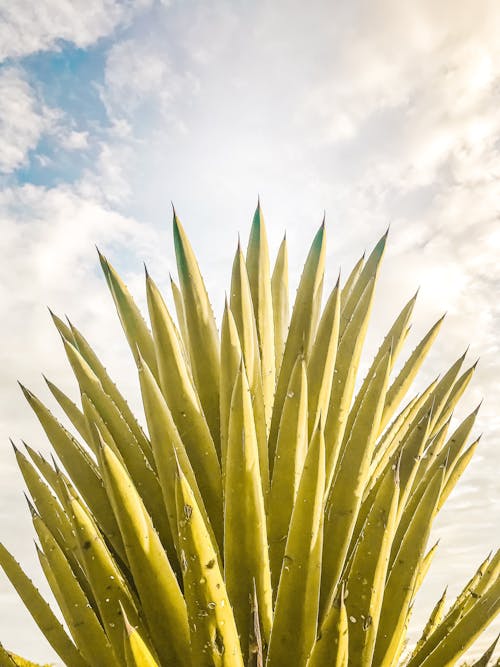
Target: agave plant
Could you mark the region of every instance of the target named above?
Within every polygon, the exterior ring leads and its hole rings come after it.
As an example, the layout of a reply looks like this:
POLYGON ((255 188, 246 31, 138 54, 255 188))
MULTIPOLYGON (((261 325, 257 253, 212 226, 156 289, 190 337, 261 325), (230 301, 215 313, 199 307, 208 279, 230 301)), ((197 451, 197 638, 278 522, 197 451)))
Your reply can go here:
MULTIPOLYGON (((233 264, 229 299, 225 304, 220 337, 195 256, 175 212, 173 226, 179 285, 172 282, 176 319, 171 315, 153 279, 145 273, 150 329, 113 266, 100 254, 100 262, 137 367, 147 427, 145 432, 85 338, 75 326, 52 315, 80 389, 81 405, 77 406, 50 380, 48 386, 68 421, 69 431, 29 389, 22 387, 57 456, 51 463, 29 446, 14 451, 28 489, 40 563, 65 622, 63 626, 6 548, 0 547, 0 564, 54 650, 68 667, 244 667, 347 667, 391 667, 407 660, 408 667, 445 667, 454 664, 500 609, 500 552, 485 560, 448 609, 443 594, 437 602, 417 644, 405 655, 406 634, 414 600, 438 546, 426 550, 431 525, 474 453, 478 440, 468 444, 477 409, 449 434, 451 416, 475 369, 462 370, 464 354, 438 379, 408 399, 412 384, 440 328, 441 320, 434 324, 395 374, 394 366, 403 348, 416 296, 411 299, 397 316, 356 393, 355 386, 386 234, 367 259, 361 257, 342 287, 339 280, 321 309, 325 253, 325 227, 322 223, 311 245, 289 319, 287 247, 283 239, 271 274, 265 226, 259 204, 253 219, 246 257, 239 246, 233 264)), ((25 664, 0 648, 0 665, 25 664)), ((494 648, 477 663, 485 666, 494 648)))

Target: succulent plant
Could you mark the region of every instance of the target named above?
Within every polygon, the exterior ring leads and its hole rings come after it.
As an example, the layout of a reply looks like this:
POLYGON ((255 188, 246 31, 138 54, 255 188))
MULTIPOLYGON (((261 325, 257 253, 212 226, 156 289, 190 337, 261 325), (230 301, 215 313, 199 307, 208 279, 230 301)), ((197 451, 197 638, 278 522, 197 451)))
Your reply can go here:
MULTIPOLYGON (((444 595, 437 602, 417 644, 404 656, 407 629, 414 600, 437 548, 426 549, 431 525, 474 453, 478 440, 468 444, 477 409, 449 433, 450 419, 473 374, 474 366, 462 371, 464 354, 437 380, 415 396, 409 390, 441 326, 436 321, 396 373, 395 364, 404 346, 416 296, 398 314, 357 391, 356 379, 386 238, 385 234, 366 260, 362 256, 342 286, 339 279, 321 309, 325 253, 325 227, 323 222, 312 242, 289 318, 287 245, 283 239, 272 271, 260 204, 253 219, 246 258, 238 244, 220 335, 193 250, 175 213, 173 226, 179 285, 172 283, 176 317, 172 316, 152 278, 146 273, 147 301, 151 330, 113 266, 100 254, 100 261, 138 371, 147 429, 143 428, 83 335, 74 325, 52 315, 80 390, 79 407, 50 380, 48 386, 67 419, 67 429, 27 387, 22 389, 50 441, 56 457, 51 463, 29 446, 14 450, 29 493, 39 561, 65 622, 63 626, 5 546, 0 548, 0 564, 53 649, 68 667, 240 667, 244 665, 276 667, 392 667, 407 660, 408 667, 453 666, 500 609, 500 552, 486 559, 447 610, 444 595)), ((0 666, 24 664, 0 646, 0 666)), ((477 664, 487 664, 491 650, 477 664)))

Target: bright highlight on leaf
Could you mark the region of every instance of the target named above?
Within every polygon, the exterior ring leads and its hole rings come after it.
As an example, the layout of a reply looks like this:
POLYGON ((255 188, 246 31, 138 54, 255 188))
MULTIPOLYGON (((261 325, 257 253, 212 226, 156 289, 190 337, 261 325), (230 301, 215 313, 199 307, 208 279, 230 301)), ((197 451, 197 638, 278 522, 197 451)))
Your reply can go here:
MULTIPOLYGON (((27 488, 40 564, 64 620, 63 626, 9 551, 0 544, 0 564, 49 643, 67 667, 453 667, 500 610, 500 551, 486 559, 449 608, 444 593, 437 601, 414 647, 405 644, 413 602, 439 545, 427 545, 432 523, 472 458, 480 439, 472 436, 477 408, 451 432, 449 423, 476 367, 462 369, 465 354, 418 395, 410 389, 439 331, 442 319, 434 324, 410 354, 403 352, 417 295, 403 305, 361 383, 358 374, 387 236, 382 237, 366 260, 362 256, 342 285, 339 279, 321 309, 326 255, 325 224, 320 225, 308 253, 294 303, 289 305, 287 244, 284 238, 272 265, 260 201, 253 219, 246 254, 238 243, 219 334, 196 257, 176 213, 172 222, 179 281, 171 280, 175 317, 152 278, 146 273, 148 323, 110 262, 100 253, 99 259, 136 366, 146 422, 141 425, 86 339, 75 326, 52 314, 80 392, 78 405, 51 381, 46 382, 61 411, 61 421, 27 388, 21 387, 54 450, 51 463, 26 444, 27 456, 15 446, 15 455, 27 488), (405 357, 397 373, 393 371, 399 356, 405 357)), ((32 665, 0 645, 0 667, 32 665)), ((486 667, 494 657, 494 642, 475 664, 486 667)))

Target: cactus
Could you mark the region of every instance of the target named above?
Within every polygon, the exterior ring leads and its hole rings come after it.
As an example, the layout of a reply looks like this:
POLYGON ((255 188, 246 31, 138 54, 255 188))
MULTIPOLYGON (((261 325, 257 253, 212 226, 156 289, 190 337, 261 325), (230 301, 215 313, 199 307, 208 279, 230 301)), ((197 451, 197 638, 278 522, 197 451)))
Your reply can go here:
MULTIPOLYGON (((260 203, 253 219, 246 258, 238 244, 220 336, 196 258, 175 212, 173 224, 179 283, 171 282, 176 315, 174 319, 152 278, 146 272, 146 291, 151 331, 112 264, 100 253, 100 262, 136 365, 147 426, 144 430, 85 338, 75 326, 52 315, 79 387, 82 405, 76 405, 52 382, 46 381, 71 431, 29 390, 22 388, 57 456, 51 463, 29 446, 14 451, 28 490, 40 563, 64 620, 64 627, 6 547, 0 546, 0 564, 51 646, 68 667, 241 667, 245 665, 275 667, 393 667, 409 660, 408 667, 445 667, 453 665, 500 610, 500 552, 486 559, 447 611, 444 594, 436 604, 417 644, 405 655, 406 633, 414 599, 429 567, 437 545, 426 551, 431 524, 467 465, 478 443, 467 444, 477 409, 449 435, 450 418, 476 366, 461 373, 463 355, 440 379, 415 396, 408 392, 438 332, 442 319, 433 325, 395 375, 395 363, 403 349, 416 296, 398 314, 356 394, 356 379, 387 235, 383 236, 367 259, 362 257, 342 286, 339 278, 321 311, 326 235, 324 222, 313 239, 289 318, 287 245, 284 239, 272 270, 260 203)), ((0 665, 28 664, 0 646, 0 665)), ((488 664, 494 645, 477 664, 488 664)))

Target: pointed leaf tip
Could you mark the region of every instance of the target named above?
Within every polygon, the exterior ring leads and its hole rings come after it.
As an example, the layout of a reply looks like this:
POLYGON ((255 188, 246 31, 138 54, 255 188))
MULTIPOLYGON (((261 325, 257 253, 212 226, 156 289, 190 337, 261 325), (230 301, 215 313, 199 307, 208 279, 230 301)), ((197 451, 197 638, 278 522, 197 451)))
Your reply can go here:
POLYGON ((38 514, 35 507, 28 496, 24 491, 23 494, 27 503, 31 516, 34 517, 38 516, 38 514))

